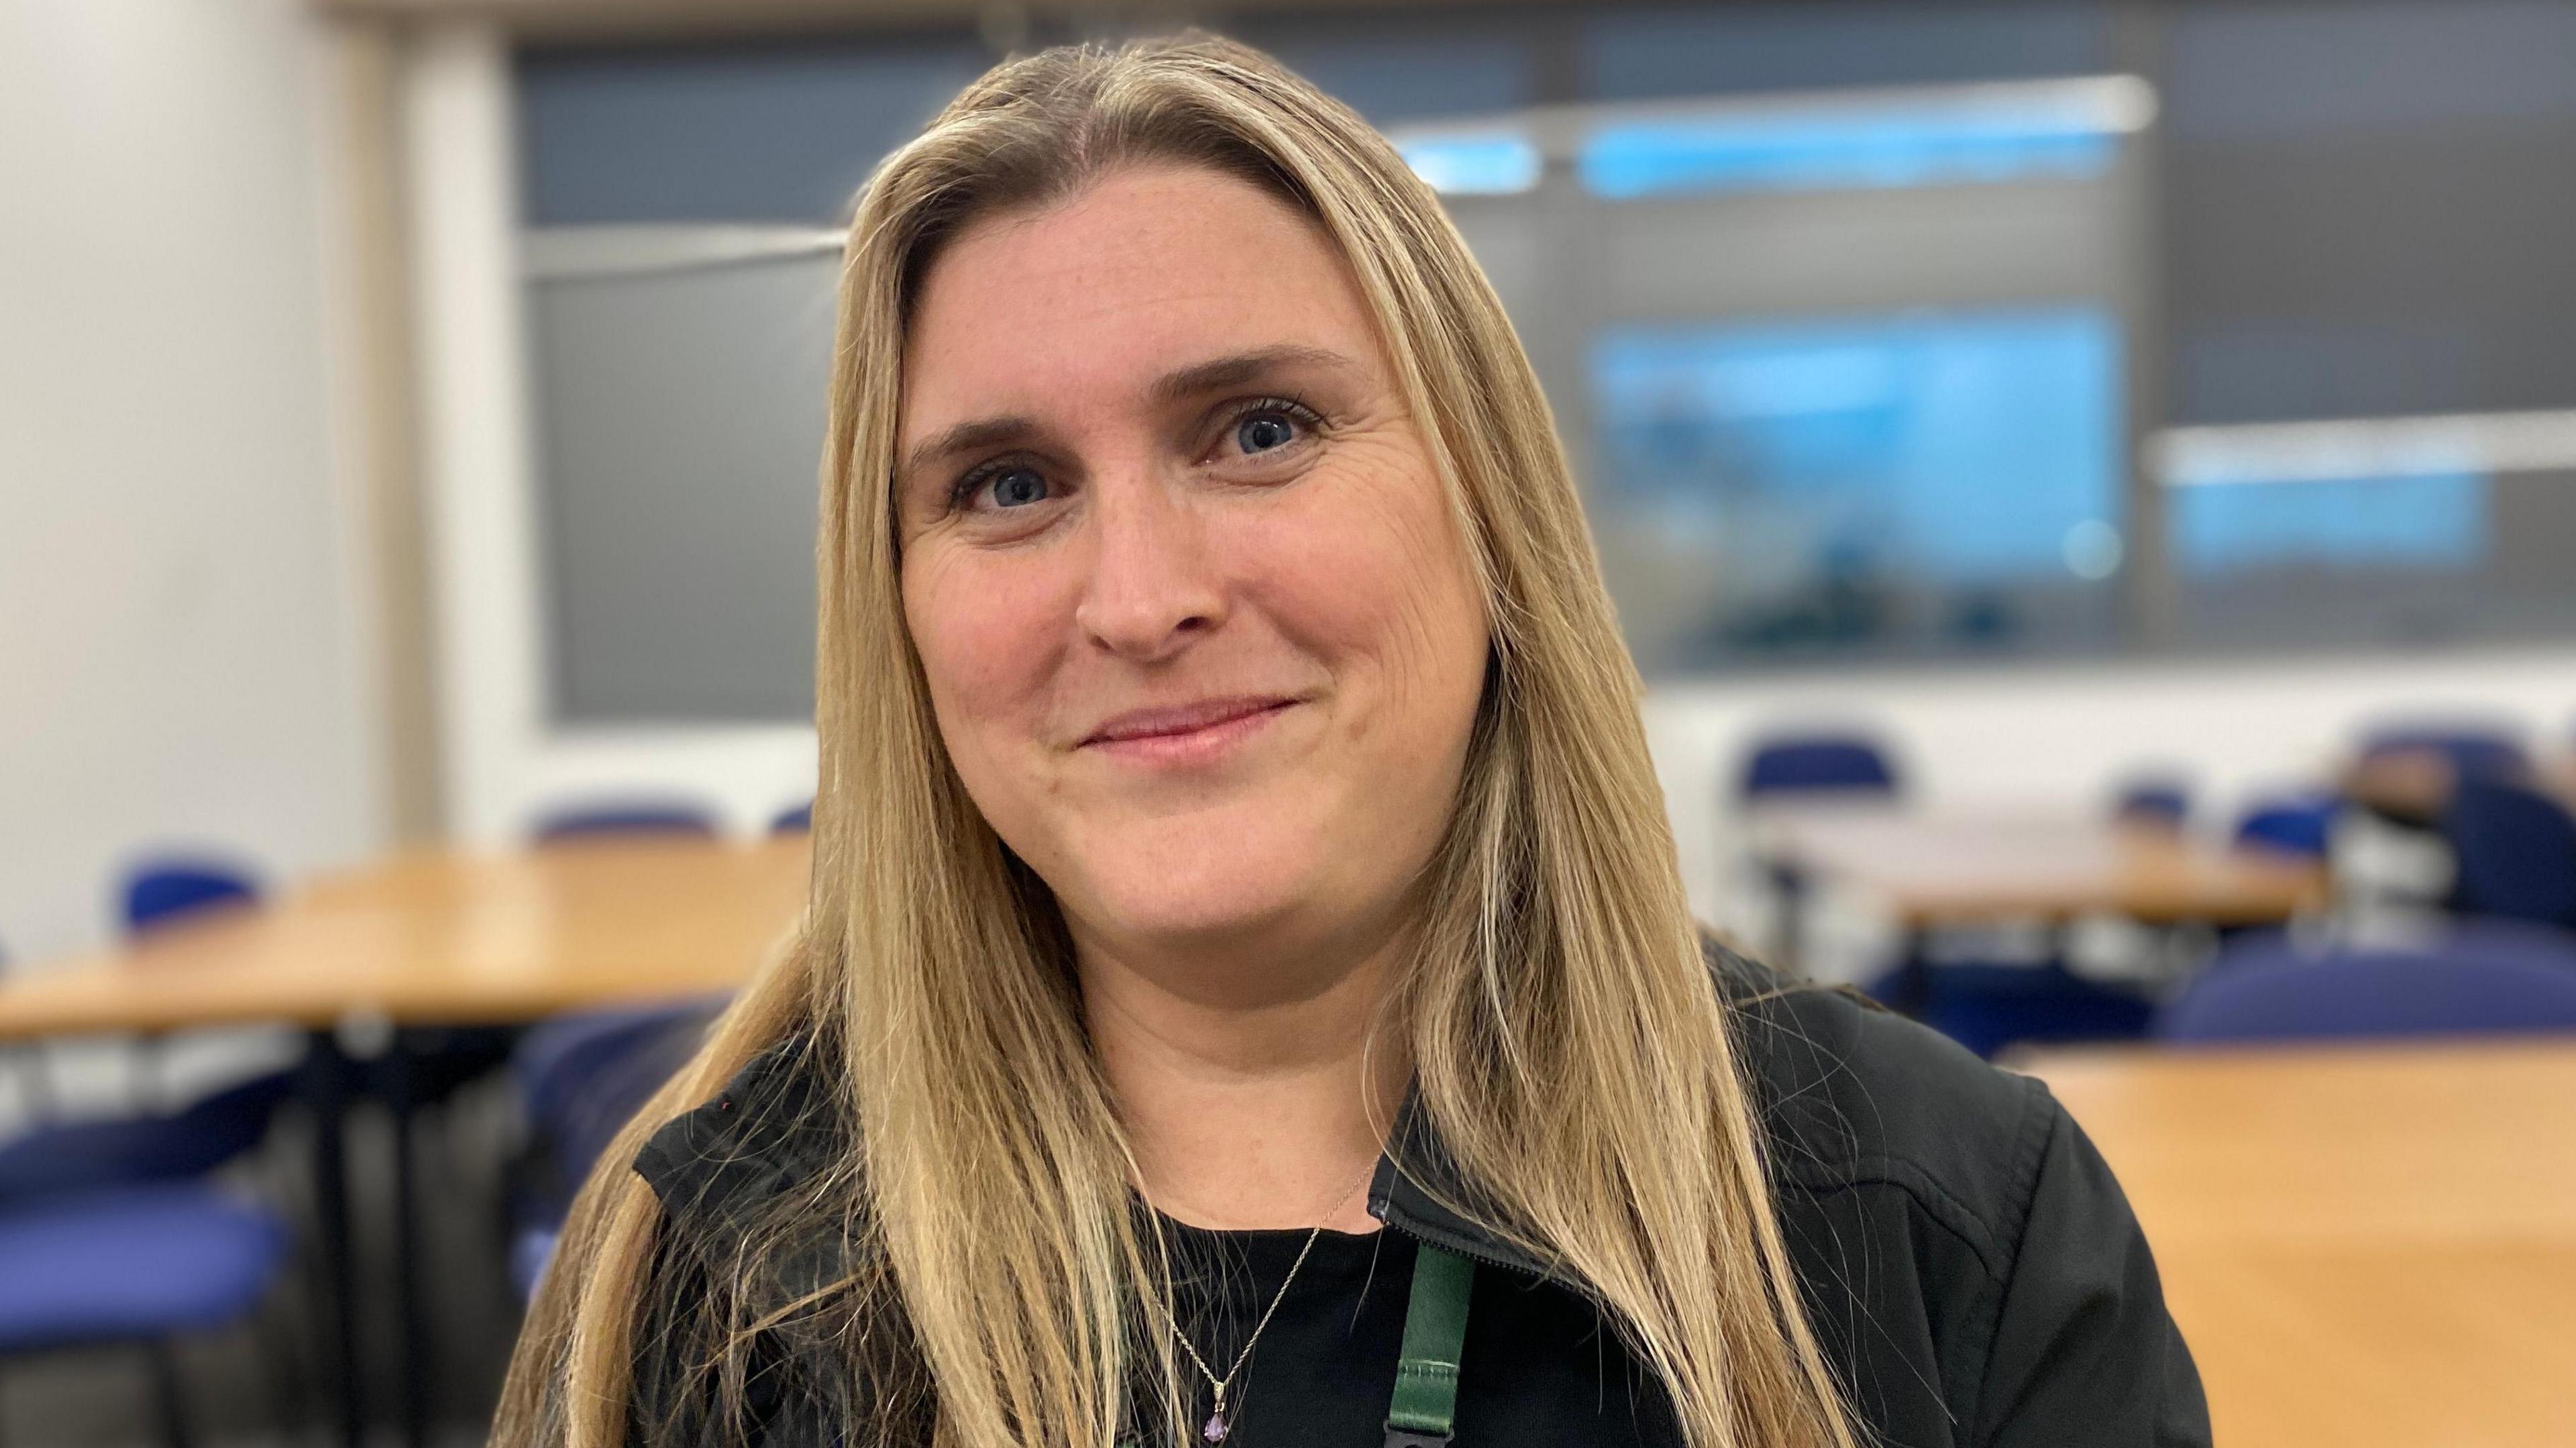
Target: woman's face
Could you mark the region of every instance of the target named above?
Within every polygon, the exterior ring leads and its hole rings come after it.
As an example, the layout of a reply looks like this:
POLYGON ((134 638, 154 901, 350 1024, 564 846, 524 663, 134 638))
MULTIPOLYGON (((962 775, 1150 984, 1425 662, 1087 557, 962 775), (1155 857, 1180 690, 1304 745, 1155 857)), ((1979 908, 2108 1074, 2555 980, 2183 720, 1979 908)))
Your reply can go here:
POLYGON ((1258 188, 1204 168, 1154 167, 1117 170, 1064 204, 982 222, 953 241, 926 273, 907 343, 896 471, 904 605, 946 744, 970 793, 999 836, 1053 888, 1080 944, 1122 952, 1361 939, 1394 926, 1450 815, 1487 660, 1488 628, 1473 569, 1416 420, 1407 413, 1352 276, 1311 222, 1258 188))

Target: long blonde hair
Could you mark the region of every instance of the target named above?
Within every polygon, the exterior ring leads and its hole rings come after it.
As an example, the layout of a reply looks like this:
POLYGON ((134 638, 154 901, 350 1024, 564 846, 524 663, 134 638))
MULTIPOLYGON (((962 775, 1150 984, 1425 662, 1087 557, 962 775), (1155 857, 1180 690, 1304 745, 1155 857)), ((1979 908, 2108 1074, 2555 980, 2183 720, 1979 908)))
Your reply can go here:
POLYGON ((737 1283, 818 1227, 848 1244, 841 1277, 782 1307, 727 1292, 689 1328, 688 1352, 739 1385, 747 1342, 796 1313, 868 1368, 882 1401, 845 1426, 855 1441, 1104 1448, 1121 1426, 1141 1353, 1170 1379, 1169 1349, 1141 1345, 1169 1276, 1132 1207, 1122 1123, 1087 1047, 1064 929, 1044 888, 983 822, 945 754, 901 607, 891 485, 907 309, 927 263, 963 226, 1067 197, 1114 166, 1204 164, 1262 185, 1305 212, 1349 263, 1472 545, 1492 618, 1492 658, 1453 820, 1431 866, 1415 947, 1382 1016, 1415 1063, 1420 1100, 1490 1226, 1578 1277, 1665 1386, 1693 1448, 1852 1448, 1856 1432, 1806 1318, 1776 1221, 1754 1119, 1687 907, 1624 651, 1544 397, 1497 299, 1430 192, 1366 123, 1257 51, 1198 35, 1109 49, 1061 48, 996 66, 876 172, 854 218, 843 276, 820 526, 819 791, 809 915, 797 942, 751 984, 694 1061, 609 1151, 580 1198, 515 1356, 495 1438, 593 1448, 623 1444, 645 1331, 673 1331, 655 1298, 662 1211, 628 1164, 646 1134, 780 1041, 808 1042, 840 1127, 841 1166, 806 1184, 729 1259, 737 1283))

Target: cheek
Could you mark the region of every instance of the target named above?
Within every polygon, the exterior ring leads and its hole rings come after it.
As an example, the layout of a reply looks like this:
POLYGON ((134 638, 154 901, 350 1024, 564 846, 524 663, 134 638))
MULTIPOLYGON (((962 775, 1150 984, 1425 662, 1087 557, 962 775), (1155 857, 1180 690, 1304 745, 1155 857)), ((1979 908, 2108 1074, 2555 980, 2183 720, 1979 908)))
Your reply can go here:
POLYGON ((1269 579, 1273 617, 1355 686, 1379 695, 1377 706, 1350 715, 1351 728, 1364 734, 1388 732, 1416 735, 1407 751, 1429 764, 1445 752, 1449 733, 1462 733, 1482 685, 1488 634, 1481 597, 1464 546, 1426 461, 1418 469, 1394 466, 1276 519, 1259 543, 1260 575, 1269 579))
POLYGON ((980 795, 989 781, 976 777, 984 761, 1005 747, 1008 736, 1027 733, 1042 699, 1061 631, 1048 626, 1056 589, 1042 570, 995 565, 995 559, 933 544, 906 558, 901 577, 907 626, 920 656, 944 736, 969 784, 980 795))

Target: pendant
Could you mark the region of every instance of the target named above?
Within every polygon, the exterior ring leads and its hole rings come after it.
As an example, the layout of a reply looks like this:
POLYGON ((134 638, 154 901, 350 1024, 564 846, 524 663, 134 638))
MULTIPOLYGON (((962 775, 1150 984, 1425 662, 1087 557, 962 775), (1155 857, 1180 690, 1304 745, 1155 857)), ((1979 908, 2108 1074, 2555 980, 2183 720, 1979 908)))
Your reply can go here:
POLYGON ((1223 1443, 1230 1433, 1230 1426, 1220 1412, 1212 1414, 1201 1430, 1201 1438, 1210 1445, 1223 1443))

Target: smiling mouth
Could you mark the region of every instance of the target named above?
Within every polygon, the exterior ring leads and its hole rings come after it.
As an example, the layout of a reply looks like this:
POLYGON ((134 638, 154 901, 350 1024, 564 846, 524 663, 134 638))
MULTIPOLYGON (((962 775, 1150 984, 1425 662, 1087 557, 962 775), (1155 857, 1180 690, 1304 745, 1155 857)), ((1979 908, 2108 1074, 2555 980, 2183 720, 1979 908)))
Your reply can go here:
POLYGON ((1079 747, 1135 757, 1180 759, 1212 753, 1256 731, 1279 714, 1298 703, 1297 699, 1279 696, 1250 696, 1200 701, 1178 707, 1132 711, 1111 718, 1082 740, 1079 747))

